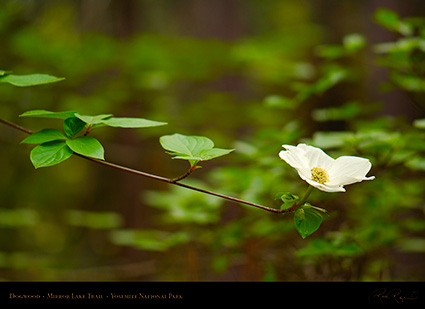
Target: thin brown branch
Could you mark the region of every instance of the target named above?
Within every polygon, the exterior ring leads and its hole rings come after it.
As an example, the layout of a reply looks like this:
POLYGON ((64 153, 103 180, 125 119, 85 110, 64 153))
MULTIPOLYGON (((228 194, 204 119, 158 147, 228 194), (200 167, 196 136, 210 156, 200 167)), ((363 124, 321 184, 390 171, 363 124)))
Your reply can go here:
MULTIPOLYGON (((192 186, 179 182, 181 180, 189 175, 195 168, 191 168, 187 173, 175 179, 171 179, 141 171, 106 161, 87 157, 79 154, 75 154, 78 156, 87 160, 106 166, 137 175, 164 182, 182 187, 188 189, 210 195, 218 197, 224 199, 237 203, 255 207, 266 211, 275 213, 280 214, 292 212, 295 210, 293 208, 285 209, 278 209, 269 207, 243 200, 233 197, 192 186)), ((0 118, 0 122, 28 134, 33 134, 34 132, 30 130, 8 121, 0 118)))
POLYGON ((8 121, 1 118, 0 117, 0 122, 7 125, 11 127, 19 130, 23 132, 28 134, 32 134, 35 133, 34 131, 27 129, 14 123, 8 121))
POLYGON ((110 167, 123 171, 153 179, 186 188, 192 190, 207 194, 225 199, 231 201, 259 208, 270 212, 277 213, 288 213, 294 211, 291 209, 278 209, 265 206, 240 199, 222 194, 213 192, 208 190, 195 187, 171 179, 156 175, 133 169, 113 163, 106 161, 96 159, 79 155, 81 157, 90 161, 110 167))
POLYGON ((106 161, 102 160, 100 160, 78 154, 75 154, 78 156, 87 160, 103 165, 127 172, 137 175, 142 176, 156 180, 169 183, 172 183, 172 180, 164 177, 148 173, 120 165, 106 161))

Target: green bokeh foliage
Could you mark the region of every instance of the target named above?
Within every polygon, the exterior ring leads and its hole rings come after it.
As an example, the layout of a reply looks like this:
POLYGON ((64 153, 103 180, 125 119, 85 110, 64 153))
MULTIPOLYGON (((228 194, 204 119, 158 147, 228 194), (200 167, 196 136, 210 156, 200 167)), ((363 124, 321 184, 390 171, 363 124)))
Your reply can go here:
MULTIPOLYGON (((423 280, 424 241, 425 133, 424 128, 425 20, 416 17, 402 18, 396 12, 381 8, 367 18, 383 30, 395 35, 387 42, 369 42, 365 33, 346 33, 330 44, 323 43, 333 30, 314 24, 309 17, 313 8, 307 1, 270 1, 260 4, 249 0, 244 8, 256 30, 231 41, 170 34, 162 27, 162 31, 137 31, 125 38, 103 31, 87 31, 77 27, 79 7, 73 1, 60 1, 54 5, 40 5, 36 15, 24 2, 6 1, 1 4, 0 29, 3 40, 1 69, 21 75, 39 73, 67 77, 58 83, 28 88, 1 84, 0 115, 36 131, 47 127, 62 129, 59 122, 49 119, 38 120, 16 117, 26 111, 37 109, 58 111, 75 110, 84 115, 108 113, 123 117, 139 117, 167 122, 168 126, 130 131, 117 128, 105 128, 96 132, 112 161, 170 177, 186 172, 188 163, 170 159, 160 147, 159 136, 176 133, 210 137, 216 144, 235 149, 231 154, 207 163, 186 181, 201 187, 279 208, 281 203, 274 198, 278 192, 289 192, 301 196, 307 187, 294 170, 277 157, 281 145, 305 142, 322 148, 333 156, 356 155, 371 159, 375 181, 347 186, 347 193, 330 194, 315 190, 308 202, 328 210, 319 229, 307 239, 300 238, 289 218, 226 202, 203 194, 135 178, 74 158, 52 168, 34 170, 27 156, 32 148, 20 144, 22 133, 0 126, 0 233, 0 278, 7 280, 412 280, 423 280), (385 68, 385 79, 373 85, 374 98, 365 89, 372 71, 385 68), (390 99, 393 93, 397 99, 395 112, 390 99)), ((160 0, 161 13, 173 16, 173 10, 160 0)))

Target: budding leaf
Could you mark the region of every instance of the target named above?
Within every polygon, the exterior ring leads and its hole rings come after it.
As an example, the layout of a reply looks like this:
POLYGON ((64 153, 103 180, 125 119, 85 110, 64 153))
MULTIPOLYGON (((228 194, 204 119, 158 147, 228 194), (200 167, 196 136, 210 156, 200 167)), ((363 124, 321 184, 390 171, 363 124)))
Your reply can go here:
POLYGON ((295 211, 294 216, 294 222, 297 230, 303 239, 310 235, 318 229, 323 219, 319 212, 312 208, 308 207, 300 207, 295 211))
POLYGON ((52 141, 39 145, 32 150, 30 155, 30 159, 34 166, 36 168, 52 166, 62 162, 69 158, 73 153, 71 149, 67 145, 65 141, 52 141))
POLYGON ((86 123, 76 117, 72 117, 67 119, 64 121, 64 130, 67 136, 72 139, 86 126, 86 123))
POLYGON ((205 161, 213 159, 227 154, 233 151, 233 149, 228 149, 214 148, 214 144, 213 141, 206 137, 200 136, 187 136, 179 134, 174 134, 160 137, 160 144, 170 155, 174 156, 173 159, 179 159, 188 160, 192 166, 196 165, 200 161, 205 161))
POLYGON ((287 209, 291 208, 294 204, 295 202, 296 204, 299 199, 299 196, 287 192, 285 193, 278 193, 275 197, 275 199, 281 199, 283 202, 282 206, 281 204, 281 209, 287 209))

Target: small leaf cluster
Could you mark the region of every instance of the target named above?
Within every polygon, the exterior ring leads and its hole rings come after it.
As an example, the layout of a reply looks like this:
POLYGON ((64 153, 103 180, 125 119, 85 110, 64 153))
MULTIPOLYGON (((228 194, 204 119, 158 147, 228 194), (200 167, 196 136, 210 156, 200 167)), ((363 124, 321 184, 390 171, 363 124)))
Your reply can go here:
POLYGON ((278 193, 275 198, 282 200, 283 204, 281 205, 281 209, 294 209, 294 222, 296 229, 302 238, 306 238, 316 231, 320 226, 323 220, 321 213, 329 214, 325 209, 314 206, 307 202, 302 204, 301 206, 297 206, 301 203, 299 196, 298 196, 288 192, 284 193, 278 193))
MULTIPOLYGON (((20 115, 20 117, 47 118, 60 119, 64 121, 63 126, 63 131, 57 129, 47 128, 32 134, 23 140, 22 143, 31 144, 40 144, 31 151, 30 159, 35 168, 52 166, 60 163, 71 157, 73 153, 100 160, 104 160, 104 149, 101 143, 94 137, 87 136, 92 129, 104 126, 124 128, 142 128, 162 126, 168 123, 156 121, 141 118, 115 117, 111 114, 102 114, 93 116, 87 115, 83 115, 75 111, 69 111, 55 112, 44 110, 31 110, 20 115), (85 130, 84 135, 78 135, 85 130)), ((195 169, 200 161, 207 161, 230 153, 234 149, 229 149, 215 148, 213 141, 206 137, 200 136, 188 136, 176 133, 172 135, 165 135, 160 138, 160 143, 165 150, 176 159, 180 159, 187 160, 190 164, 192 169, 195 169)))
POLYGON ((151 127, 165 125, 166 123, 162 122, 158 122, 141 118, 135 118, 115 117, 111 114, 103 114, 94 116, 82 115, 73 111, 55 112, 43 110, 32 110, 22 114, 21 117, 51 118, 64 120, 63 127, 63 131, 56 129, 47 128, 32 134, 23 140, 22 143, 31 144, 40 144, 31 151, 30 158, 35 168, 52 166, 60 163, 71 157, 74 153, 96 159, 104 160, 104 149, 101 143, 95 138, 86 135, 94 128, 97 127, 106 126, 128 128, 138 128, 151 127), (84 135, 77 136, 85 129, 84 135))
POLYGON ((278 200, 278 199, 282 200, 283 204, 281 205, 281 209, 289 209, 296 206, 300 199, 298 195, 295 195, 289 192, 284 192, 286 193, 280 193, 276 194, 275 199, 278 200))

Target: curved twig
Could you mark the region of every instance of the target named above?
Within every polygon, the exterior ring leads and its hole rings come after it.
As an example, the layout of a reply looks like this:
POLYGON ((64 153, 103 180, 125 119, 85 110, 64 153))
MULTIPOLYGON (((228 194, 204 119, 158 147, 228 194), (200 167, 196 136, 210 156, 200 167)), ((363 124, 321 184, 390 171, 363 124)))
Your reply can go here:
MULTIPOLYGON (((106 166, 110 167, 137 175, 179 186, 188 189, 211 195, 237 203, 255 207, 266 211, 279 214, 283 214, 293 212, 295 209, 292 207, 288 209, 278 209, 254 203, 237 198, 214 192, 179 182, 181 180, 185 178, 196 168, 192 167, 188 172, 178 178, 172 179, 152 174, 120 165, 106 161, 100 160, 74 153, 78 156, 87 160, 106 166)), ((25 128, 9 121, 0 118, 0 122, 11 127, 21 131, 27 134, 33 134, 34 131, 25 128)))

